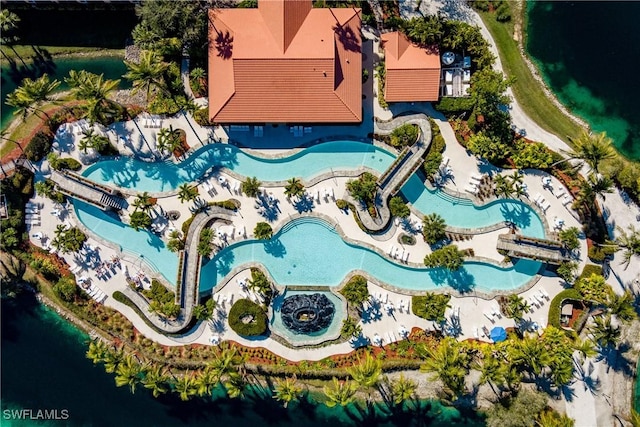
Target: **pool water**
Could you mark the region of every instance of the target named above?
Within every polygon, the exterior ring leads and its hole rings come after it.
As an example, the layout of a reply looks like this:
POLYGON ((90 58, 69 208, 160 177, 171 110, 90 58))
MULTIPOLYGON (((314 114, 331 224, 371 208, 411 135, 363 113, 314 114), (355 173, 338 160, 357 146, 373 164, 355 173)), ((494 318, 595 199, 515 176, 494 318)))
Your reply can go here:
POLYGON ((499 199, 482 206, 476 206, 469 199, 450 196, 442 191, 429 189, 423 184, 418 176, 414 174, 401 189, 402 193, 413 206, 421 212, 426 213, 435 212, 442 216, 448 226, 475 229, 492 225, 502 221, 510 221, 515 224, 519 232, 525 235, 538 238, 545 238, 545 233, 543 224, 536 212, 528 205, 518 200, 510 199, 499 199))
POLYGON ((475 289, 487 292, 498 290, 511 291, 525 284, 539 271, 542 263, 529 260, 519 260, 512 268, 501 268, 494 265, 478 262, 465 262, 463 268, 454 273, 441 269, 417 268, 399 264, 367 248, 346 243, 329 223, 317 218, 300 218, 289 223, 268 241, 248 240, 226 247, 202 267, 200 279, 200 292, 209 292, 234 268, 256 262, 264 265, 278 285, 337 286, 352 270, 363 270, 384 283, 413 291, 430 291, 447 286, 462 292, 469 292, 475 289))
MULTIPOLYGON (((149 267, 163 275, 168 282, 175 285, 177 277, 178 263, 177 254, 168 250, 163 240, 157 236, 145 230, 136 231, 128 225, 121 222, 117 215, 105 212, 93 206, 74 199, 73 203, 76 215, 83 225, 97 235, 121 247, 121 252, 137 259, 133 266, 138 266, 144 263, 149 267)), ((133 275, 134 271, 128 272, 133 275)))
POLYGON ((178 165, 171 162, 151 163, 129 158, 122 158, 98 162, 85 170, 83 176, 100 183, 117 185, 121 187, 154 193, 174 190, 182 184, 196 181, 213 167, 225 167, 243 176, 255 176, 262 182, 284 181, 296 176, 307 180, 332 170, 351 170, 361 167, 367 167, 381 172, 389 167, 394 159, 394 155, 370 144, 351 141, 334 141, 313 146, 288 157, 277 159, 262 158, 251 155, 232 145, 226 144, 210 144, 199 149, 178 165))
POLYGON ((272 303, 273 315, 270 321, 270 327, 271 331, 284 338, 294 345, 312 345, 321 343, 329 339, 338 337, 340 333, 342 322, 346 317, 346 310, 343 302, 338 296, 331 292, 311 290, 305 291, 299 291, 287 290, 282 294, 277 296, 272 303), (325 329, 309 334, 297 334, 286 327, 283 323, 281 317, 280 309, 285 298, 295 295, 306 294, 312 294, 317 293, 326 295, 329 300, 334 304, 335 312, 331 324, 325 329))

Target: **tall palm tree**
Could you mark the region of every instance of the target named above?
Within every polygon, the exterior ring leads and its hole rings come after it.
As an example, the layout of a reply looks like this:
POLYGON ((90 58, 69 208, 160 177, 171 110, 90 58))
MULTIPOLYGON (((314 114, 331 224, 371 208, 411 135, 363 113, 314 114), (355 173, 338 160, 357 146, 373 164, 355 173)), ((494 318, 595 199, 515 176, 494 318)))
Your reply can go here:
POLYGON ((122 349, 117 349, 115 350, 110 350, 105 354, 104 361, 105 371, 108 373, 114 373, 124 357, 124 353, 123 353, 122 349))
POLYGON ((280 379, 276 381, 275 387, 273 391, 274 395, 274 399, 283 402, 283 406, 286 408, 290 402, 298 400, 302 392, 302 387, 298 385, 295 374, 290 378, 280 379))
POLYGON ((205 369, 198 372, 195 379, 197 387, 197 394, 200 396, 211 396, 212 389, 218 382, 216 375, 209 369, 205 369))
POLYGON ((51 81, 45 72, 40 78, 33 80, 29 78, 25 78, 20 85, 11 93, 7 97, 5 102, 9 105, 16 108, 13 115, 21 115, 23 121, 30 112, 41 113, 48 118, 50 118, 46 112, 39 107, 44 103, 52 101, 51 95, 60 84, 60 81, 56 80, 51 81))
POLYGON ((143 51, 141 55, 139 63, 125 61, 128 71, 124 76, 128 80, 132 81, 134 90, 136 92, 143 90, 148 99, 153 89, 159 89, 168 93, 168 90, 164 78, 164 74, 168 67, 167 63, 163 62, 161 57, 153 51, 143 51))
POLYGON ((158 132, 157 147, 159 151, 171 153, 180 148, 182 144, 181 137, 181 133, 179 129, 174 129, 171 124, 168 128, 163 128, 158 132))
POLYGON ((146 370, 144 377, 141 381, 144 387, 152 391, 153 396, 157 398, 161 394, 166 393, 169 389, 168 385, 168 381, 169 377, 166 373, 166 368, 159 365, 154 364, 146 370))
POLYGON ((174 392, 178 393, 181 400, 186 401, 198 393, 198 387, 197 382, 193 374, 191 374, 187 369, 187 372, 176 380, 174 388, 174 392))
POLYGON ((135 393, 135 389, 138 383, 140 382, 143 375, 144 368, 142 366, 131 354, 127 354, 118 365, 116 369, 115 384, 119 387, 127 385, 130 387, 131 393, 135 393))
POLYGON ((628 227, 628 231, 624 231, 621 227, 616 227, 620 234, 616 239, 616 243, 624 249, 623 256, 625 266, 625 270, 629 267, 631 260, 634 256, 640 256, 640 231, 636 230, 633 224, 628 227))
POLYGON ((228 379, 224 382, 224 386, 226 390, 228 397, 233 398, 241 398, 244 396, 245 388, 247 384, 246 377, 243 373, 237 372, 233 372, 228 375, 228 379))
POLYGON ((604 194, 612 192, 613 183, 611 179, 606 177, 591 173, 587 179, 579 182, 579 191, 577 197, 577 203, 584 204, 591 206, 595 203, 597 196, 605 197, 604 194))
POLYGON ((392 380, 391 388, 393 399, 394 404, 400 405, 407 400, 413 397, 415 392, 417 388, 417 383, 411 379, 404 376, 402 373, 399 378, 393 381, 392 380))
POLYGON ((474 363, 473 367, 481 373, 479 384, 489 384, 493 392, 499 397, 499 395, 495 388, 496 384, 499 388, 505 381, 505 377, 509 368, 505 361, 500 358, 494 357, 494 356, 490 348, 485 348, 482 354, 483 357, 474 363))
POLYGON ((234 372, 238 372, 245 360, 239 355, 236 347, 231 347, 229 348, 222 348, 217 351, 212 361, 207 365, 207 369, 213 373, 217 379, 217 382, 223 381, 225 377, 234 372))
POLYGON ((607 304, 610 312, 617 318, 626 322, 630 321, 636 318, 637 314, 634 307, 634 296, 628 291, 627 291, 621 295, 613 294, 610 298, 607 304))
POLYGON ((248 177, 242 182, 241 187, 242 191, 249 197, 256 197, 259 195, 261 182, 255 177, 248 177))
POLYGON ((96 74, 88 72, 84 70, 79 71, 71 70, 68 77, 64 79, 71 88, 71 92, 76 99, 85 100, 88 102, 88 106, 87 117, 91 123, 98 122, 106 123, 115 117, 122 109, 120 105, 107 98, 111 93, 116 90, 121 80, 116 80, 104 79, 104 74, 96 74))
POLYGON ((344 381, 339 381, 334 376, 332 384, 324 387, 323 391, 327 399, 325 403, 328 407, 333 407, 337 405, 345 406, 352 402, 353 402, 355 394, 357 390, 357 386, 348 380, 344 381))
POLYGON ((616 348, 621 335, 620 327, 612 325, 611 320, 611 315, 603 316, 598 316, 594 318, 594 324, 589 327, 592 341, 602 348, 616 348))
POLYGON ((105 361, 105 357, 107 352, 108 352, 108 348, 105 342, 99 339, 95 339, 89 343, 88 349, 86 353, 86 357, 91 360, 95 364, 101 363, 105 361))
POLYGON ((373 358, 368 352, 365 356, 364 360, 359 360, 359 363, 347 369, 347 371, 358 385, 364 389, 369 389, 376 386, 379 382, 382 371, 382 365, 380 360, 373 358))
POLYGON ((295 177, 288 180, 284 192, 285 196, 289 197, 301 197, 304 193, 305 188, 300 179, 295 177))
POLYGON ((446 237, 446 225, 445 220, 441 216, 436 213, 432 213, 424 216, 423 221, 423 228, 422 233, 425 240, 428 244, 434 244, 445 237, 446 237))
POLYGON ((420 368, 421 371, 434 373, 436 378, 440 379, 448 390, 455 397, 459 396, 463 391, 465 386, 464 380, 469 368, 469 358, 466 352, 464 352, 458 342, 453 337, 445 337, 435 349, 427 349, 428 357, 420 368))
POLYGON ((569 138, 573 145, 573 149, 565 153, 572 158, 581 159, 589 165, 593 171, 598 172, 598 168, 601 161, 616 157, 615 151, 613 147, 611 138, 607 137, 606 132, 594 134, 584 129, 577 138, 569 138))
POLYGON ((182 204, 183 202, 194 200, 198 195, 198 191, 196 186, 192 186, 187 183, 184 183, 178 187, 179 191, 178 194, 178 198, 182 204))
POLYGON ((524 338, 524 339, 517 341, 510 347, 510 358, 514 364, 521 366, 526 370, 536 376, 540 376, 545 368, 551 363, 552 359, 551 355, 542 341, 536 338, 524 338))
POLYGON ((588 358, 596 356, 597 352, 592 341, 585 339, 586 340, 577 339, 573 344, 573 349, 579 353, 580 358, 583 363, 588 358))

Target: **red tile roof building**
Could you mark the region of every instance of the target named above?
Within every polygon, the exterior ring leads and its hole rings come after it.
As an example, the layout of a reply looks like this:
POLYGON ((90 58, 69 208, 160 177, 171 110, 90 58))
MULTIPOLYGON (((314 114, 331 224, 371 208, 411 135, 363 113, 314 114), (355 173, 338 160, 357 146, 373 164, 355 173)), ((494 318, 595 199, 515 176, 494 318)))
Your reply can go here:
POLYGON ((213 9, 209 10, 209 114, 212 121, 219 123, 357 123, 362 121, 362 69, 360 25, 360 9, 344 8, 312 8, 311 0, 260 0, 257 8, 213 9))
POLYGON ((385 76, 384 99, 388 102, 437 101, 439 96, 441 67, 439 54, 437 50, 430 51, 413 43, 403 34, 399 32, 390 32, 382 35, 381 39, 385 54, 385 76))

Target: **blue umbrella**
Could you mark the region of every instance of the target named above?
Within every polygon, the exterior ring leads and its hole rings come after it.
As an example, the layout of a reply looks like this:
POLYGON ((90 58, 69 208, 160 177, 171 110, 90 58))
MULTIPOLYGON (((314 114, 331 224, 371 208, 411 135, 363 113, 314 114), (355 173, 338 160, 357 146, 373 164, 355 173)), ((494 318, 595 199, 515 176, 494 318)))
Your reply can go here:
POLYGON ((490 332, 490 338, 495 342, 500 342, 505 340, 507 336, 506 330, 502 327, 494 327, 490 332))

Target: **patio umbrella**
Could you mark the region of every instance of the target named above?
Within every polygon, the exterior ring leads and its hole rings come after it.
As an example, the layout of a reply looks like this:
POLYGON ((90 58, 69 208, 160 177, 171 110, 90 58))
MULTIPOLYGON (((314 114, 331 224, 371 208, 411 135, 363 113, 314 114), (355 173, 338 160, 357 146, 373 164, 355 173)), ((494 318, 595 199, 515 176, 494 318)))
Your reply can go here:
POLYGON ((495 342, 500 342, 505 340, 507 336, 506 331, 503 327, 494 327, 490 332, 490 338, 495 342))

